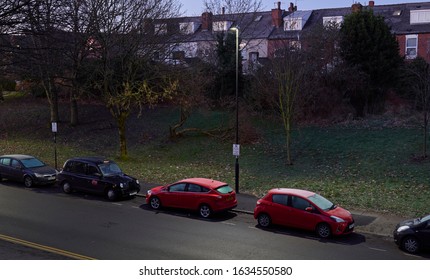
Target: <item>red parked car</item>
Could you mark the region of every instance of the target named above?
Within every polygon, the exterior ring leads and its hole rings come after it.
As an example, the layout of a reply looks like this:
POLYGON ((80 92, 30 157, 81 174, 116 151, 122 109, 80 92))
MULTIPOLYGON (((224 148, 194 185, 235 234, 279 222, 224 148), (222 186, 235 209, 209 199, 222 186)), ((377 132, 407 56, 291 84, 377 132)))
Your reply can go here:
POLYGON ((214 212, 226 211, 236 207, 237 205, 236 192, 227 184, 216 180, 201 178, 192 178, 182 180, 167 186, 158 186, 148 191, 146 198, 146 202, 154 209, 159 209, 161 206, 188 209, 198 211, 201 217, 206 218, 210 216, 214 212))
POLYGON ((334 204, 320 195, 310 191, 297 189, 278 188, 270 190, 264 197, 257 201, 257 204, 254 210, 254 217, 258 222, 261 227, 267 227, 273 224, 288 226, 316 232, 319 237, 326 238, 335 235, 342 235, 351 233, 354 228, 354 220, 350 212, 334 204))

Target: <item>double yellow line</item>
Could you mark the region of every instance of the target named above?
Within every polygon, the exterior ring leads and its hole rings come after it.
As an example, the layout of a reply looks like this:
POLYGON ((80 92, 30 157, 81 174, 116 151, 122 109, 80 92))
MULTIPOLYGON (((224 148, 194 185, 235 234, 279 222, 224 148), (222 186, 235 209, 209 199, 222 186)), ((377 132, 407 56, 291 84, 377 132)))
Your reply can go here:
POLYGON ((6 241, 21 245, 22 245, 40 250, 64 256, 74 259, 81 260, 94 260, 96 259, 90 257, 78 254, 63 250, 43 245, 24 240, 4 235, 0 234, 0 239, 6 241))

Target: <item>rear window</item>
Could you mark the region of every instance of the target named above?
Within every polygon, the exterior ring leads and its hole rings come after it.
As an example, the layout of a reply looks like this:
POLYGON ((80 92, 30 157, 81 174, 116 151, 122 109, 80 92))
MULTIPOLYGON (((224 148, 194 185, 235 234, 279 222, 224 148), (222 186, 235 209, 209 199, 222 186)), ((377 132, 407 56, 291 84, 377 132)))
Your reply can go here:
POLYGON ((219 187, 215 190, 222 194, 225 194, 233 192, 233 190, 229 185, 226 185, 219 187))

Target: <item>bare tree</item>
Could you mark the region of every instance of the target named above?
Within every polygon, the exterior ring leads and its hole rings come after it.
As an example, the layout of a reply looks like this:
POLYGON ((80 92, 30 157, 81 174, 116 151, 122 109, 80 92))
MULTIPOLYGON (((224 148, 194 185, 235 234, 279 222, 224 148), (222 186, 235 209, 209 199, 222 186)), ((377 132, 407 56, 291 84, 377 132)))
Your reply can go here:
POLYGON ((61 13, 63 4, 63 0, 35 0, 26 2, 23 14, 25 18, 22 27, 22 33, 26 35, 25 40, 21 45, 22 63, 23 67, 29 76, 38 83, 45 94, 50 105, 51 121, 59 121, 58 102, 58 88, 56 83, 64 70, 64 65, 62 55, 62 49, 64 40, 66 36, 65 32, 62 28, 62 18, 61 13))
POLYGON ((96 86, 100 90, 108 108, 117 122, 120 142, 120 154, 121 158, 127 158, 126 122, 134 106, 141 108, 146 104, 153 105, 161 99, 171 95, 176 91, 177 84, 151 63, 154 52, 166 53, 168 45, 165 44, 170 34, 163 20, 176 16, 180 6, 175 1, 167 0, 151 0, 145 1, 123 0, 91 0, 89 8, 92 25, 92 31, 97 49, 98 58, 95 63, 96 86))
POLYGON ((223 10, 227 14, 250 13, 258 11, 262 9, 262 0, 204 0, 204 6, 206 10, 216 14, 222 13, 223 10))
POLYGON ((408 90, 412 92, 415 98, 415 105, 422 113, 423 144, 422 158, 427 158, 428 134, 430 111, 430 65, 422 58, 418 57, 411 63, 405 65, 405 73, 403 77, 407 84, 408 90))

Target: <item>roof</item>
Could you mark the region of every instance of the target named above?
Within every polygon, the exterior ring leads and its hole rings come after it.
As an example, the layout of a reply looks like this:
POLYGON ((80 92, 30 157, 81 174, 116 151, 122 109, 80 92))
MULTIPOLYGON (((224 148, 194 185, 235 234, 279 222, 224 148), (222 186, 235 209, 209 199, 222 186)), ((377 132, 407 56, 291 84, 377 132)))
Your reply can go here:
POLYGON ((110 162, 114 162, 111 160, 107 159, 103 157, 76 157, 66 160, 68 161, 73 160, 77 161, 81 161, 93 163, 98 164, 103 163, 107 161, 110 162))
POLYGON ((189 179, 180 180, 179 183, 187 183, 198 184, 198 185, 212 189, 215 189, 221 186, 224 186, 229 184, 220 181, 204 178, 187 178, 189 179))
POLYGON ((4 155, 0 156, 1 157, 7 157, 14 158, 20 160, 32 158, 36 158, 34 156, 19 154, 12 154, 10 155, 4 155))
POLYGON ((306 190, 299 189, 285 188, 275 188, 277 189, 272 189, 268 192, 274 194, 282 194, 295 195, 303 197, 307 197, 306 198, 315 194, 316 193, 306 190))

